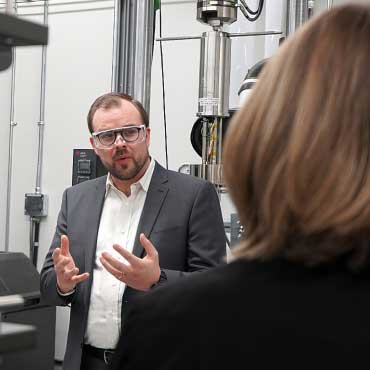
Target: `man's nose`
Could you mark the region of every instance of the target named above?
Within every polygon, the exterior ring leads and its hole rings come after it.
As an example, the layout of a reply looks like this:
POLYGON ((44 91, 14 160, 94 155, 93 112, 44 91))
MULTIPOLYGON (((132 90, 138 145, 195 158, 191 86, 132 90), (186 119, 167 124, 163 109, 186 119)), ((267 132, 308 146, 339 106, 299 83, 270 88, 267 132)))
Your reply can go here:
POLYGON ((126 142, 122 135, 122 133, 116 133, 116 136, 114 144, 117 145, 126 145, 126 142), (119 142, 120 140, 121 144, 119 142))

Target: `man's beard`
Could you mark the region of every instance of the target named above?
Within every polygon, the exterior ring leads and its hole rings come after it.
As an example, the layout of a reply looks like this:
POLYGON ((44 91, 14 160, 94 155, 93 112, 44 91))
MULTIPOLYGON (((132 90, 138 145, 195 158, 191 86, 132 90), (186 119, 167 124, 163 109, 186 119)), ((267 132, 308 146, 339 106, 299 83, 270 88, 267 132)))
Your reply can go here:
MULTIPOLYGON (((141 158, 137 159, 130 156, 130 160, 132 161, 132 165, 124 164, 117 164, 114 159, 112 165, 105 163, 103 163, 112 176, 120 180, 130 180, 136 177, 140 172, 145 165, 149 157, 148 150, 146 155, 141 158)), ((113 158, 123 155, 128 152, 122 150, 117 152, 113 158)))

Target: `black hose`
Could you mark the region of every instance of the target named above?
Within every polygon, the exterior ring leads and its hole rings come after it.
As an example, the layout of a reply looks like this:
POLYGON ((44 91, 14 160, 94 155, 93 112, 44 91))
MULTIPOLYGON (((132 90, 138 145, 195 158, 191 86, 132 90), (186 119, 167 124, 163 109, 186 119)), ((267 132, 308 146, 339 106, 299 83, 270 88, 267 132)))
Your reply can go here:
POLYGON ((36 218, 32 219, 31 227, 33 228, 32 233, 33 235, 31 249, 30 254, 30 258, 34 266, 37 267, 38 252, 39 244, 39 236, 40 224, 40 220, 36 218))
POLYGON ((261 14, 263 9, 264 1, 265 0, 260 0, 259 3, 258 8, 256 11, 252 11, 247 5, 244 0, 241 0, 241 4, 240 8, 243 14, 249 21, 253 22, 257 20, 261 14), (252 16, 250 15, 251 13, 252 15, 252 16))

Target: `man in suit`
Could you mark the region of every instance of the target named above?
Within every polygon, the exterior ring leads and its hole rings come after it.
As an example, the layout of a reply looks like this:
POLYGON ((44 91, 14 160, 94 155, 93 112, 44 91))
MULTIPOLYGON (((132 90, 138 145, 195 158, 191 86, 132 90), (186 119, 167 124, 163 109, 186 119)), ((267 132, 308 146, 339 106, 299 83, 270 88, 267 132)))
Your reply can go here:
POLYGON ((208 269, 221 263, 225 252, 225 240, 222 217, 217 195, 213 186, 208 182, 164 169, 149 156, 150 131, 147 114, 141 104, 125 94, 109 93, 100 97, 92 104, 88 116, 88 124, 91 135, 90 141, 95 151, 109 172, 108 176, 84 182, 67 189, 64 193, 55 234, 41 273, 41 291, 46 301, 54 305, 71 305, 71 313, 67 345, 63 368, 67 370, 106 370, 119 337, 124 315, 134 296, 170 281, 197 271, 208 269))

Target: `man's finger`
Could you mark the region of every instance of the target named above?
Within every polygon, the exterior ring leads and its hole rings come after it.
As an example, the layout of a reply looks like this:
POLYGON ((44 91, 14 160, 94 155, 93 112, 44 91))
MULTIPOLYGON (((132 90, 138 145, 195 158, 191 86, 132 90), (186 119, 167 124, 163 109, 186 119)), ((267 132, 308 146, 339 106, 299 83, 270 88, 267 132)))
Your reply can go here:
POLYGON ((108 272, 109 272, 114 276, 119 279, 122 275, 122 273, 126 274, 130 273, 131 269, 130 267, 122 263, 121 263, 105 252, 103 252, 100 258, 101 262, 108 272))
POLYGON ((59 248, 55 248, 52 255, 54 266, 58 263, 61 253, 61 249, 59 248))
POLYGON ((151 257, 157 257, 158 255, 158 253, 155 247, 154 246, 146 236, 142 233, 140 235, 140 242, 145 250, 148 256, 151 257))
POLYGON ((84 273, 82 274, 73 276, 71 279, 72 282, 77 284, 89 278, 89 273, 84 273))
POLYGON ((77 276, 79 271, 79 269, 75 267, 71 269, 65 269, 63 273, 63 278, 67 280, 72 279, 73 276, 77 276))
POLYGON ((66 235, 62 235, 61 238, 61 251, 62 255, 67 256, 67 257, 70 256, 69 247, 69 240, 67 236, 66 235))
POLYGON ((69 267, 74 267, 73 261, 71 257, 65 257, 61 256, 56 262, 54 265, 54 267, 58 270, 62 270, 70 264, 72 265, 69 267))
POLYGON ((133 267, 137 265, 141 262, 141 259, 137 257, 128 251, 124 248, 117 244, 114 244, 113 247, 116 251, 130 263, 133 267))

